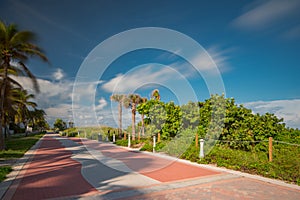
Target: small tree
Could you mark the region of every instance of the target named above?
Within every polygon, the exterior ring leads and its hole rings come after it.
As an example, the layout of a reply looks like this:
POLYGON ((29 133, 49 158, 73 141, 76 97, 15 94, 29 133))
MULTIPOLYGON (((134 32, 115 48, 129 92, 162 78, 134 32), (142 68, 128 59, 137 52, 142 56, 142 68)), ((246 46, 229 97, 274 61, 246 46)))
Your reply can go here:
POLYGON ((58 131, 62 131, 66 129, 66 121, 65 123, 62 119, 58 118, 58 120, 57 118, 54 124, 54 128, 60 130, 58 131))

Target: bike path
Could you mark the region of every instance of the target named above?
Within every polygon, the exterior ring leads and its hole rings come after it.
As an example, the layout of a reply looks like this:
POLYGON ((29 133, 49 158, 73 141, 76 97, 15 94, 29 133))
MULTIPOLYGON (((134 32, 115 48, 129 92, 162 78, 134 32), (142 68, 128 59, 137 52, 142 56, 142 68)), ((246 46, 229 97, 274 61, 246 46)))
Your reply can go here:
POLYGON ((202 165, 192 164, 188 162, 166 156, 149 153, 142 153, 107 143, 100 143, 96 141, 84 139, 60 137, 57 135, 47 135, 41 139, 39 147, 32 156, 31 161, 26 164, 6 192, 3 199, 185 199, 288 199, 300 199, 300 187, 253 176, 231 171, 202 165))

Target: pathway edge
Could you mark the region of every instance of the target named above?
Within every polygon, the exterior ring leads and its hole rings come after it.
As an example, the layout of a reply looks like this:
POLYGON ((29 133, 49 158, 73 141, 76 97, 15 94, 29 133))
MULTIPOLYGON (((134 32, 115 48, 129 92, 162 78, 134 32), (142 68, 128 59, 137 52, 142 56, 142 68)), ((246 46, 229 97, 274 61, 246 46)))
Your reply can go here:
POLYGON ((42 140, 45 136, 47 134, 43 134, 45 135, 39 139, 23 156, 24 157, 19 158, 16 162, 12 167, 13 171, 8 174, 6 179, 0 183, 0 199, 2 199, 5 195, 9 188, 12 184, 13 182, 27 163, 31 162, 32 159, 42 140))

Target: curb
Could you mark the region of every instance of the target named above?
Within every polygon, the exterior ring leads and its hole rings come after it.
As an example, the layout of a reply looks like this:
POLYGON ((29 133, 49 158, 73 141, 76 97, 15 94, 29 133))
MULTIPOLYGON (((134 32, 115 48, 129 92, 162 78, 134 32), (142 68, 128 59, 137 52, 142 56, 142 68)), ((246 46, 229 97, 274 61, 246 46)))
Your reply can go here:
MULTIPOLYGON (((122 148, 129 151, 134 152, 142 153, 170 160, 175 162, 176 161, 187 164, 195 166, 202 167, 208 169, 232 174, 247 178, 249 178, 277 185, 285 187, 292 189, 295 189, 300 191, 300 186, 282 181, 280 180, 269 178, 258 175, 251 174, 244 172, 237 171, 229 169, 210 165, 202 164, 197 163, 175 157, 170 156, 165 154, 155 153, 144 151, 140 151, 137 149, 121 146, 112 143, 108 143, 117 147, 122 148)), ((85 138, 79 138, 82 139, 87 139, 85 138)), ((104 142, 99 142, 102 143, 106 143, 104 142)))
POLYGON ((36 150, 39 147, 42 140, 45 136, 46 134, 38 140, 23 156, 23 157, 18 159, 14 165, 12 167, 13 171, 8 174, 6 179, 0 183, 0 199, 4 199, 3 198, 11 185, 12 185, 13 182, 27 163, 30 163, 32 160, 36 150))

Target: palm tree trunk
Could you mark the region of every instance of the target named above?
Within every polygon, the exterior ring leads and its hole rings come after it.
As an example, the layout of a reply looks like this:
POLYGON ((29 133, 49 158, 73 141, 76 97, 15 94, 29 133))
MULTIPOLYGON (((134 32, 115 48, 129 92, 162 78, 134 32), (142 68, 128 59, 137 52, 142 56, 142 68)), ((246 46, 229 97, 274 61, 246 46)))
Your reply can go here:
POLYGON ((5 149, 4 136, 4 132, 3 132, 5 118, 4 114, 5 115, 4 107, 5 91, 6 86, 5 88, 6 83, 5 85, 4 81, 5 83, 4 79, 5 80, 4 78, 3 81, 1 89, 1 111, 0 132, 0 150, 4 150, 5 149))
POLYGON ((132 103, 132 139, 134 142, 135 138, 135 133, 136 135, 135 128, 135 122, 136 108, 134 107, 136 107, 135 103, 132 103))
POLYGON ((118 130, 119 138, 123 137, 122 136, 122 103, 120 100, 118 109, 119 113, 119 132, 118 130))
POLYGON ((7 56, 6 55, 5 60, 3 65, 4 67, 4 75, 2 84, 1 89, 1 108, 0 106, 1 112, 0 131, 0 150, 4 150, 5 148, 4 137, 3 132, 3 128, 5 125, 5 114, 4 107, 5 95, 7 82, 8 72, 8 68, 10 61, 9 57, 7 56))
POLYGON ((142 135, 144 138, 145 134, 144 127, 145 129, 144 120, 144 114, 141 115, 142 119, 141 118, 142 122, 142 135))

